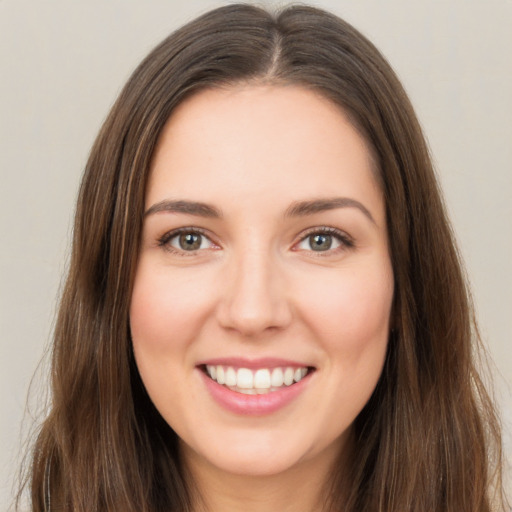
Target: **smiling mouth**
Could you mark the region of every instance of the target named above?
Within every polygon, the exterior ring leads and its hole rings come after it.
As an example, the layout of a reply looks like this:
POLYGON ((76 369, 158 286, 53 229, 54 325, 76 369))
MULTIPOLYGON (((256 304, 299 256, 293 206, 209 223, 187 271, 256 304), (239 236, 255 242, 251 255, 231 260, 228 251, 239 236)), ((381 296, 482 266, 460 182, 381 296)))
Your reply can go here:
POLYGON ((314 371, 314 367, 292 367, 288 366, 282 367, 253 369, 243 368, 236 368, 231 366, 219 365, 202 365, 200 368, 209 378, 221 385, 233 391, 244 394, 253 395, 268 394, 294 385, 299 382, 314 371))

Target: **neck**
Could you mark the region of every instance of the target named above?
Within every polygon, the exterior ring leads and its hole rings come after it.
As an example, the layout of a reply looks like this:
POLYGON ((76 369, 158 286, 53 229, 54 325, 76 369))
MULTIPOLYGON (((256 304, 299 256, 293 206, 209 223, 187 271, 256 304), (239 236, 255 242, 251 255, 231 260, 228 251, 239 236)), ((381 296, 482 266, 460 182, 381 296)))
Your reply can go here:
POLYGON ((183 457, 186 463, 189 482, 193 482, 193 512, 240 512, 267 512, 272 509, 282 512, 328 512, 328 506, 326 499, 330 494, 329 490, 330 478, 339 461, 338 452, 330 446, 330 454, 322 453, 314 458, 297 464, 293 467, 277 474, 265 475, 237 474, 226 472, 206 462, 191 450, 183 446, 183 457))

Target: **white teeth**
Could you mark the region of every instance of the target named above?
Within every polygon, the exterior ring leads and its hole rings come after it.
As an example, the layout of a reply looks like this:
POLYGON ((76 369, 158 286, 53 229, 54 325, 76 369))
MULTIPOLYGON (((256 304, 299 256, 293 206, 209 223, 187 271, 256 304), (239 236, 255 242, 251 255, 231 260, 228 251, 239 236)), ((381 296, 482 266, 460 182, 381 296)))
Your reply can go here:
POLYGON ((224 368, 221 366, 217 366, 217 372, 216 370, 217 375, 217 379, 216 379, 219 384, 225 384, 225 375, 224 368))
POLYGON ((272 387, 280 387, 284 384, 284 379, 283 372, 281 368, 276 368, 272 371, 271 382, 272 387))
POLYGON ((237 372, 237 379, 236 383, 237 387, 244 389, 249 389, 253 388, 253 382, 254 380, 253 373, 251 370, 244 368, 240 368, 237 372))
POLYGON ((301 380, 309 373, 307 367, 287 367, 283 368, 279 367, 271 369, 263 368, 255 370, 244 368, 240 368, 236 369, 230 366, 226 367, 221 365, 206 365, 206 372, 211 378, 220 384, 228 387, 234 391, 246 394, 264 394, 278 390, 284 385, 289 386, 301 380))
POLYGON ((284 384, 288 386, 292 384, 293 382, 294 372, 293 368, 291 368, 287 367, 284 373, 284 384))
POLYGON ((271 386, 270 370, 266 369, 258 369, 254 375, 254 387, 258 389, 269 389, 271 386))
POLYGON ((233 368, 232 367, 228 367, 225 373, 225 385, 228 386, 236 386, 237 384, 237 374, 233 368))
POLYGON ((239 392, 243 394, 252 395, 253 395, 257 394, 256 390, 252 388, 248 389, 239 388, 238 391, 239 392))

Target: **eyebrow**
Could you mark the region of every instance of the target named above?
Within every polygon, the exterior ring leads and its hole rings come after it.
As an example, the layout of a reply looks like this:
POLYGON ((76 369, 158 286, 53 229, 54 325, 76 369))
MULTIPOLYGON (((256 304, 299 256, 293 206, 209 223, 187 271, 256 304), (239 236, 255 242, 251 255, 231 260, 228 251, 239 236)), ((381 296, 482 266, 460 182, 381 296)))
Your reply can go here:
POLYGON ((321 199, 305 201, 295 202, 286 210, 285 215, 287 217, 291 217, 312 215, 321 212, 339 208, 358 208, 374 225, 376 222, 369 210, 360 202, 352 198, 340 197, 335 198, 321 199))
MULTIPOLYGON (((312 215, 321 212, 339 208, 358 208, 372 223, 376 224, 375 220, 368 209, 360 202, 351 198, 339 197, 337 198, 320 199, 296 202, 292 203, 287 209, 285 213, 285 217, 296 217, 312 215)), ((176 213, 181 213, 203 217, 214 218, 221 218, 222 214, 217 208, 206 203, 193 201, 179 200, 163 200, 151 206, 144 214, 145 217, 161 212, 176 213)))
POLYGON ((178 200, 163 200, 153 205, 144 213, 144 217, 160 212, 177 213, 181 213, 203 217, 214 218, 221 218, 222 216, 221 212, 215 207, 205 203, 192 201, 178 200))

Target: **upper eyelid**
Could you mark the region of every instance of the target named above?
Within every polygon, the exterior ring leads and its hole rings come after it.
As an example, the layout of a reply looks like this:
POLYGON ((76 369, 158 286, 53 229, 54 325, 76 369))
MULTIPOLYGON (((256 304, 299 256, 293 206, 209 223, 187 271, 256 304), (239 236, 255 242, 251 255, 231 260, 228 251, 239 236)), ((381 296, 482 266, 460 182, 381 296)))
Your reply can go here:
POLYGON ((190 226, 184 226, 186 227, 181 227, 169 230, 159 237, 159 240, 166 239, 164 238, 170 239, 180 234, 185 233, 195 233, 200 234, 207 237, 207 238, 211 239, 211 236, 208 231, 202 228, 190 226))
POLYGON ((292 245, 291 250, 314 254, 315 257, 328 257, 337 254, 341 251, 352 249, 356 247, 354 238, 344 231, 337 228, 326 226, 317 226, 305 230, 296 238, 298 238, 292 245), (331 248, 325 251, 317 251, 305 249, 300 249, 298 246, 306 241, 306 239, 315 234, 322 234, 335 237, 341 246, 335 248, 331 248))
MULTIPOLYGON (((166 232, 162 235, 157 238, 157 242, 159 246, 163 246, 168 244, 170 240, 181 234, 186 233, 192 233, 201 235, 208 239, 211 243, 215 245, 219 245, 208 231, 202 228, 189 226, 187 227, 182 227, 173 229, 166 232)), ((179 249, 173 248, 174 250, 179 251, 179 249)), ((189 251, 192 253, 198 251, 189 251)))
POLYGON ((309 228, 301 232, 297 237, 300 242, 307 237, 313 234, 318 233, 331 235, 339 237, 341 239, 347 240, 353 243, 354 241, 353 237, 346 232, 337 228, 332 227, 328 226, 318 226, 309 228))

